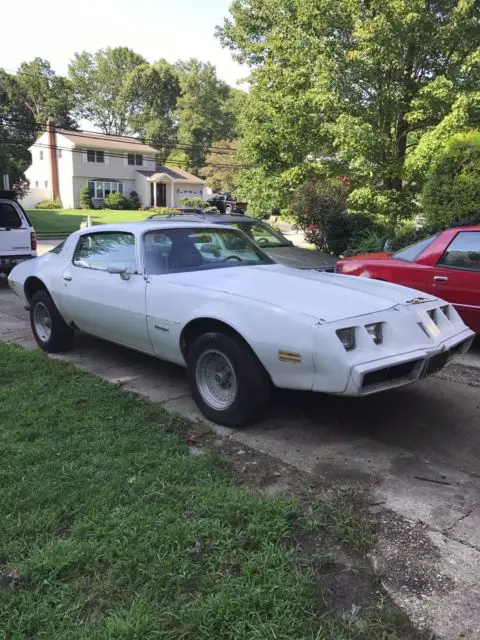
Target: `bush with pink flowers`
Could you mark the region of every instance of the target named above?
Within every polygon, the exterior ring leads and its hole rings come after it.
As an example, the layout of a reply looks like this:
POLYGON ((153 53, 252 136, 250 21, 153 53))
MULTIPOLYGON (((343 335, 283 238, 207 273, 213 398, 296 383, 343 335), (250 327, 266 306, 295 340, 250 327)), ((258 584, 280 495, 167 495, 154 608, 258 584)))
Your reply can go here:
POLYGON ((305 239, 319 250, 339 256, 354 251, 359 242, 367 233, 379 231, 378 222, 371 216, 360 213, 349 213, 348 208, 348 198, 352 185, 350 180, 346 175, 334 179, 318 181, 313 178, 301 185, 294 193, 290 210, 296 221, 296 227, 304 231, 305 239))

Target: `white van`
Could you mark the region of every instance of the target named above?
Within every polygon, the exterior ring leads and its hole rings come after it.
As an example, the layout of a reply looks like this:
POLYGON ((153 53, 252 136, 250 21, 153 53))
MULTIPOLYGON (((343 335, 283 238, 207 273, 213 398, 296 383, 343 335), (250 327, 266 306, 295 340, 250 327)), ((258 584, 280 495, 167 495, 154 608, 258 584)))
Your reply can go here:
POLYGON ((28 260, 37 256, 37 242, 35 233, 31 223, 26 213, 21 206, 15 199, 14 193, 9 191, 0 191, 0 274, 8 274, 13 268, 17 264, 23 261, 28 260))

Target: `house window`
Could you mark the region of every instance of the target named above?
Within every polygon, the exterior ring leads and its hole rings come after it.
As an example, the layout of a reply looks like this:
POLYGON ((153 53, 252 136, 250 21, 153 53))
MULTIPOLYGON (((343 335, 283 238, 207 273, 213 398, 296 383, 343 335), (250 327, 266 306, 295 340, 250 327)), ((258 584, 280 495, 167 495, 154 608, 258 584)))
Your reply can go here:
POLYGON ((104 151, 88 150, 87 151, 87 160, 88 162, 97 163, 104 163, 104 151))
POLYGON ((103 199, 111 193, 117 192, 123 195, 124 191, 124 187, 123 183, 119 182, 105 181, 88 181, 88 187, 89 191, 92 197, 96 199, 103 199))
POLYGON ((128 154, 128 164, 130 165, 143 166, 143 156, 140 154, 128 154))
POLYGON ((39 186, 39 181, 35 181, 35 188, 38 188, 39 186))
POLYGON ((44 153, 42 149, 39 153, 39 157, 41 161, 42 160, 44 159, 44 153))
POLYGON ((48 181, 45 181, 44 184, 45 188, 48 188, 48 181))
POLYGON ((62 149, 58 149, 58 158, 61 159, 62 157, 62 149))

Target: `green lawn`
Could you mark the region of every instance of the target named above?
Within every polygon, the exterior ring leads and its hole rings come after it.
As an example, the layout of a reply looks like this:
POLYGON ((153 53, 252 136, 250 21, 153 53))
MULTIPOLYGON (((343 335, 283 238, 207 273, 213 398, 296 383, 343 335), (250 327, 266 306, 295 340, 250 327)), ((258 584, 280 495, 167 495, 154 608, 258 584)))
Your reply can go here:
POLYGON ((93 224, 103 224, 117 222, 125 222, 142 220, 149 216, 148 212, 141 210, 121 210, 117 211, 113 210, 64 210, 60 209, 56 210, 47 210, 29 209, 27 212, 39 237, 58 236, 62 236, 67 235, 79 229, 82 222, 86 221, 88 215, 91 214, 93 224))
POLYGON ((223 460, 213 453, 191 456, 188 443, 208 440, 207 428, 192 424, 72 366, 48 358, 40 352, 0 343, 0 627, 2 638, 64 640, 118 639, 217 640, 376 640, 416 637, 404 620, 385 613, 382 595, 353 622, 332 612, 318 582, 314 561, 323 567, 321 554, 305 563, 293 546, 292 527, 332 529, 332 536, 352 547, 365 548, 371 541, 371 528, 341 501, 322 510, 318 497, 310 516, 303 521, 295 502, 240 488, 223 460))

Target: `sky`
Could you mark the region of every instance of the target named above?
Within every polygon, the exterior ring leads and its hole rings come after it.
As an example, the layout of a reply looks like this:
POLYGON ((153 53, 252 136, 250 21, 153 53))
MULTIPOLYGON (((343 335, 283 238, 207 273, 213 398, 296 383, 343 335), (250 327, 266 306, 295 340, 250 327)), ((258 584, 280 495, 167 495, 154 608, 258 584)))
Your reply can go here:
POLYGON ((171 62, 192 57, 211 62, 216 66, 218 77, 232 85, 245 88, 244 84, 236 84, 247 76, 247 69, 234 62, 228 49, 223 49, 214 35, 215 26, 221 24, 227 15, 231 0, 84 0, 80 1, 64 0, 24 0, 21 5, 21 28, 4 29, 0 42, 0 66, 11 72, 16 70, 20 63, 38 57, 48 59, 56 73, 66 74, 68 64, 75 52, 85 50, 92 52, 100 48, 120 46, 127 46, 143 56, 150 62, 163 58, 171 62))

